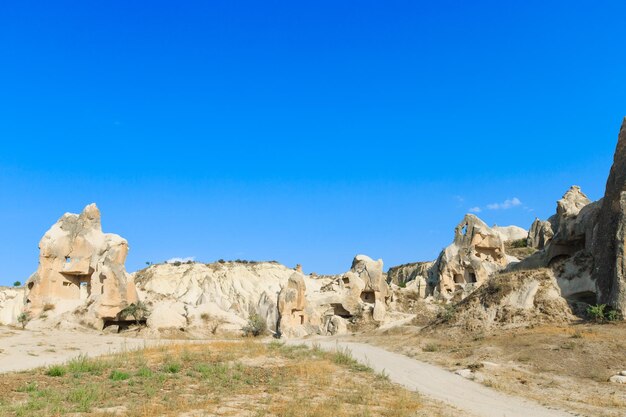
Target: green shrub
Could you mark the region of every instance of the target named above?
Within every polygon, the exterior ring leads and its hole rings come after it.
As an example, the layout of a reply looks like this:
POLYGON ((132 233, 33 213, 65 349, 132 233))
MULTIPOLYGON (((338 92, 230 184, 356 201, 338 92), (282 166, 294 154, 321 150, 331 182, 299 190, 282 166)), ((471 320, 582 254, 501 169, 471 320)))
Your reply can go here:
POLYGON ((22 328, 23 329, 24 329, 26 325, 31 319, 30 314, 27 312, 23 312, 17 317, 17 321, 21 324, 22 328))
POLYGON ((163 370, 168 373, 177 373, 180 371, 181 367, 181 365, 177 363, 171 362, 166 364, 165 365, 163 369, 163 370))
POLYGON ((587 308, 586 312, 590 319, 596 322, 604 322, 606 319, 606 307, 608 307, 604 304, 599 304, 597 305, 591 305, 587 308))
POLYGON ((611 309, 606 315, 607 320, 610 321, 617 321, 622 319, 621 315, 619 311, 611 309))
POLYGON ((257 314, 253 312, 249 317, 247 325, 242 328, 244 336, 252 336, 256 337, 265 334, 267 331, 267 324, 264 318, 257 314))
POLYGON ((109 376, 109 380, 110 379, 114 381, 121 381, 126 380, 130 378, 130 376, 128 373, 117 370, 113 370, 109 376))
POLYGON ((119 316, 120 318, 124 318, 130 316, 135 320, 137 325, 140 325, 140 320, 145 319, 149 316, 150 312, 146 304, 140 301, 136 302, 137 303, 132 303, 124 309, 120 311, 119 316))
POLYGON ((66 368, 60 365, 55 365, 50 367, 46 370, 46 375, 53 377, 60 377, 65 375, 66 373, 66 368))
POLYGON ((527 247, 527 240, 528 239, 525 238, 516 240, 510 242, 510 247, 513 248, 523 248, 527 247))
POLYGON ((13 284, 14 287, 18 287, 21 286, 21 282, 19 281, 15 281, 13 284))

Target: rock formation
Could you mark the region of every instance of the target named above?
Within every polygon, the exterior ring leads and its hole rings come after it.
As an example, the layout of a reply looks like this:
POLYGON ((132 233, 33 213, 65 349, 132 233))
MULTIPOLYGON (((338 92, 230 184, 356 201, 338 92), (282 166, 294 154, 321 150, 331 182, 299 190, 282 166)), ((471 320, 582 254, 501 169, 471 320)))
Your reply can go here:
POLYGON ((153 265, 134 274, 134 278, 140 298, 147 305, 151 312, 147 322, 149 328, 155 330, 182 329, 200 334, 213 333, 239 333, 252 314, 257 314, 265 319, 269 329, 275 333, 278 320, 277 300, 282 287, 286 286, 294 270, 278 263, 268 262, 249 263, 237 262, 218 262, 213 264, 191 263, 153 265))
POLYGON ((467 214, 455 229, 455 237, 453 243, 443 250, 429 272, 429 278, 428 283, 431 288, 428 293, 434 293, 449 298, 457 291, 462 291, 466 295, 479 286, 493 273, 502 269, 511 261, 505 254, 504 243, 501 234, 491 229, 475 215, 467 214))
POLYGON ((568 304, 561 296, 559 288, 554 277, 549 269, 537 269, 530 271, 521 271, 497 275, 490 278, 487 283, 463 300, 452 309, 441 315, 439 321, 444 324, 460 326, 466 330, 474 331, 494 327, 523 327, 529 324, 546 323, 564 323, 572 318, 568 304))
POLYGON ((426 289, 428 276, 428 272, 434 263, 435 262, 416 262, 395 266, 390 268, 387 273, 387 281, 395 285, 404 286, 410 282, 414 282, 415 290, 419 293, 422 298, 426 296, 426 289))
POLYGON ((542 249, 550 242, 554 235, 550 221, 541 221, 540 219, 536 218, 532 224, 530 230, 528 234, 527 242, 527 246, 533 248, 538 249, 542 249))
POLYGON ((626 317, 626 179, 626 118, 624 118, 620 131, 614 157, 614 161, 607 181, 605 194, 598 213, 596 235, 592 249, 594 260, 593 275, 596 285, 598 302, 609 305, 618 310, 626 317))
POLYGON ((115 320, 119 312, 129 304, 138 300, 133 281, 126 272, 124 265, 128 250, 127 241, 115 234, 106 234, 102 233, 100 213, 95 204, 87 205, 80 215, 67 213, 44 235, 39 244, 40 253, 38 269, 27 282, 26 308, 32 316, 38 315, 45 309, 54 309, 55 315, 82 306, 86 308, 84 320, 94 325, 105 320, 115 320))
POLYGON ((518 226, 510 225, 512 226, 504 226, 504 227, 495 225, 491 229, 499 235, 503 242, 503 243, 525 239, 527 238, 528 234, 527 230, 518 226))
POLYGON ((278 313, 279 317, 278 328, 278 332, 280 336, 291 337, 301 337, 309 334, 305 326, 310 322, 312 313, 307 305, 305 279, 296 267, 296 272, 291 275, 285 287, 280 292, 278 298, 278 313))
POLYGON ((25 287, 0 287, 0 325, 8 325, 17 323, 17 319, 24 309, 24 301, 25 287))

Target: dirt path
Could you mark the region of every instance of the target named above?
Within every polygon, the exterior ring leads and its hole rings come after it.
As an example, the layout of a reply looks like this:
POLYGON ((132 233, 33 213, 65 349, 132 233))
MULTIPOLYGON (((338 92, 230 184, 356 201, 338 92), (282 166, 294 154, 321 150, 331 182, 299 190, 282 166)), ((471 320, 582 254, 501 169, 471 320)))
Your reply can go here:
POLYGON ((571 417, 575 414, 549 408, 527 400, 506 395, 455 374, 432 365, 415 360, 399 354, 366 344, 324 339, 291 340, 290 344, 316 344, 325 350, 344 349, 349 349, 353 357, 360 362, 368 365, 378 372, 384 371, 392 381, 431 398, 445 402, 467 412, 467 416, 494 417, 571 417))
POLYGON ((95 333, 55 330, 37 331, 12 329, 7 327, 0 327, 0 373, 23 370, 65 362, 82 354, 90 357, 141 348, 159 342, 150 340, 125 338, 114 335, 104 335, 95 333))

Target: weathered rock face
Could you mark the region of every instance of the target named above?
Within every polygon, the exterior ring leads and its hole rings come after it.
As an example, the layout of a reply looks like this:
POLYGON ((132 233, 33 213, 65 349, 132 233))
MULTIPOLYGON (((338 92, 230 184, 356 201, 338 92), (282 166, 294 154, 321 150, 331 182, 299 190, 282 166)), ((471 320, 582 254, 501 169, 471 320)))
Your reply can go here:
MULTIPOLYGON (((139 296, 151 311, 147 324, 152 329, 158 330, 183 328, 189 331, 201 334, 212 333, 240 333, 251 314, 257 314, 265 319, 268 327, 272 331, 277 331, 278 313, 277 302, 282 287, 288 287, 289 278, 294 274, 294 270, 283 265, 270 262, 249 263, 233 262, 219 262, 211 264, 191 263, 153 265, 134 274, 139 296)), ((311 284, 312 290, 316 286, 311 284)))
POLYGON ((499 235, 503 243, 525 239, 527 238, 528 234, 527 230, 518 226, 510 225, 512 226, 495 226, 490 228, 499 235))
POLYGON ((25 287, 0 287, 0 325, 8 325, 16 323, 18 317, 24 309, 24 301, 25 287))
POLYGON ((455 310, 441 320, 446 324, 452 324, 469 330, 488 329, 492 327, 517 327, 540 323, 564 323, 572 318, 571 311, 567 303, 561 296, 559 288, 550 269, 537 269, 530 271, 521 271, 493 276, 485 285, 475 291, 457 305, 455 310))
POLYGON ((290 337, 301 337, 309 334, 305 326, 309 323, 312 312, 307 308, 306 291, 306 286, 304 278, 300 272, 295 272, 290 277, 286 285, 280 292, 278 298, 278 311, 279 317, 278 328, 278 332, 281 336, 290 337))
POLYGON ((384 320, 386 312, 386 303, 390 295, 389 287, 385 279, 383 272, 383 263, 382 259, 375 261, 364 255, 357 255, 354 259, 349 274, 355 274, 365 285, 360 294, 360 298, 363 303, 374 304, 372 316, 374 321, 380 322, 384 320))
POLYGON ((533 248, 541 250, 552 240, 554 234, 551 223, 548 221, 541 221, 540 219, 536 218, 532 224, 530 230, 528 234, 527 242, 527 246, 533 248))
POLYGON ((491 274, 504 268, 509 262, 505 252, 503 239, 499 233, 491 229, 475 215, 469 214, 456 226, 454 242, 443 251, 429 272, 429 286, 433 289, 428 292, 433 292, 444 297, 451 297, 453 293, 460 290, 467 294, 482 284, 491 274))
POLYGON ((582 301, 595 304, 595 283, 591 275, 593 261, 591 250, 594 237, 594 229, 599 206, 599 202, 592 203, 578 186, 572 186, 557 203, 556 214, 544 221, 536 219, 531 227, 528 241, 529 245, 541 250, 517 264, 510 266, 509 270, 527 270, 550 267, 559 285, 563 297, 572 302, 582 301))
POLYGON ((422 298, 426 296, 426 289, 428 276, 428 272, 434 263, 435 262, 416 262, 414 263, 405 264, 389 268, 387 275, 387 281, 397 285, 403 286, 410 282, 414 281, 415 289, 422 298))
POLYGON ((598 302, 609 305, 618 310, 626 317, 626 179, 626 117, 621 127, 614 156, 614 161, 607 181, 605 194, 598 213, 596 235, 592 250, 594 261, 593 276, 596 282, 598 302))
POLYGON ((86 206, 80 215, 67 213, 44 235, 39 244, 40 252, 38 271, 27 281, 26 306, 31 315, 35 316, 42 312, 46 305, 54 306, 55 313, 61 313, 83 305, 87 306, 85 320, 99 320, 116 319, 117 314, 129 304, 138 300, 133 281, 126 272, 124 265, 128 250, 127 241, 115 234, 106 234, 102 233, 100 213, 95 204, 86 206))

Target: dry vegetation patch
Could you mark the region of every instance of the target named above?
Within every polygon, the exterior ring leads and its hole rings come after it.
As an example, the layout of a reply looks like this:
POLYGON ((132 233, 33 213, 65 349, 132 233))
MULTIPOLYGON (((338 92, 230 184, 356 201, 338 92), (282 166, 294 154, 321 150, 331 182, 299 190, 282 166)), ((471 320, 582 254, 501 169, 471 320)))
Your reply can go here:
POLYGON ((348 352, 326 352, 301 346, 288 346, 275 342, 267 344, 254 341, 232 342, 189 345, 173 345, 96 358, 79 357, 65 364, 23 372, 3 375, 0 381, 0 416, 43 416, 72 415, 99 416, 112 415, 135 416, 203 416, 219 415, 246 416, 390 416, 440 415, 431 405, 426 407, 418 396, 389 382, 385 375, 377 375, 367 367, 356 362, 348 352))
POLYGON ((470 331, 451 331, 446 327, 424 330, 411 326, 393 329, 383 335, 371 334, 357 339, 387 348, 414 358, 441 366, 452 371, 467 368, 481 375, 484 384, 503 392, 519 396, 525 396, 546 405, 559 407, 587 417, 624 417, 626 408, 626 386, 608 382, 608 378, 626 369, 626 323, 597 324, 581 322, 568 325, 536 325, 525 328, 470 331))

